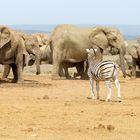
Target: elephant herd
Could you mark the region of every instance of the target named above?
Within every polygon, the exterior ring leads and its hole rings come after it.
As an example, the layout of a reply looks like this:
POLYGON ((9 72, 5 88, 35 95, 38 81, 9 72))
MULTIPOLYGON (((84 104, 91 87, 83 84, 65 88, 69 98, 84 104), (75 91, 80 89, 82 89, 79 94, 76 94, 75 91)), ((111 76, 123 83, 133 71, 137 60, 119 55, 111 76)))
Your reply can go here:
POLYGON ((9 73, 12 68, 13 76, 13 82, 22 83, 23 81, 23 76, 22 74, 24 66, 29 66, 35 64, 36 66, 36 74, 40 74, 40 66, 41 62, 49 63, 53 65, 52 75, 52 79, 59 79, 70 78, 69 71, 68 73, 68 68, 72 67, 76 67, 77 71, 73 76, 80 76, 81 78, 85 78, 87 74, 88 66, 86 62, 87 58, 87 54, 86 49, 92 48, 96 48, 98 47, 103 57, 103 51, 109 49, 110 47, 110 51, 117 50, 119 57, 118 64, 119 62, 124 78, 127 75, 125 67, 125 62, 132 71, 131 76, 135 78, 136 72, 136 65, 140 66, 139 62, 140 60, 140 40, 127 42, 123 38, 121 32, 116 28, 108 27, 104 27, 100 26, 92 28, 81 28, 71 25, 59 25, 53 30, 50 36, 46 34, 39 33, 33 34, 29 34, 21 32, 16 31, 4 26, 0 26, 0 64, 4 65, 4 71, 2 77, 3 80, 7 80, 9 73))

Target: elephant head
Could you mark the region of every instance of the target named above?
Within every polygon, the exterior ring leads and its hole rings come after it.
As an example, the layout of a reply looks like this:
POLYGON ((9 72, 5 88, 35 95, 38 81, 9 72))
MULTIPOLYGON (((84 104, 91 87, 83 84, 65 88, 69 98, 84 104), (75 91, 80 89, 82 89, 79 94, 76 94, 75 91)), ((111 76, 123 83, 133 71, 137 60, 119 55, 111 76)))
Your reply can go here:
POLYGON ((1 27, 0 30, 0 48, 1 48, 11 41, 12 35, 11 31, 9 31, 11 30, 6 27, 1 27))
POLYGON ((25 46, 28 53, 34 55, 35 57, 35 62, 37 71, 36 74, 40 74, 40 66, 41 56, 41 52, 39 46, 39 44, 37 38, 33 36, 28 36, 30 37, 26 38, 25 42, 25 46))
POLYGON ((91 34, 90 34, 89 38, 92 44, 97 46, 103 50, 104 50, 109 47, 117 48, 119 50, 119 54, 121 63, 121 67, 124 77, 126 76, 124 61, 125 47, 125 45, 123 37, 119 30, 115 28, 103 27, 97 27, 93 29, 91 34))
POLYGON ((44 34, 39 33, 31 35, 34 36, 37 40, 39 44, 39 47, 41 47, 47 44, 48 40, 48 38, 49 38, 47 34, 44 34))

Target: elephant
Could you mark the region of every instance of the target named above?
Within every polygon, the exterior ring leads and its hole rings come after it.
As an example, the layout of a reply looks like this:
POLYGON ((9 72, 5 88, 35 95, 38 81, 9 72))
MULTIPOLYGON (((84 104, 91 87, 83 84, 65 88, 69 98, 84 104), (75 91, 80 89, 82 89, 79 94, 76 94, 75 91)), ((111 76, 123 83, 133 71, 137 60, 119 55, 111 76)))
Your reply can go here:
MULTIPOLYGON (((20 36, 20 38, 22 38, 24 46, 24 49, 26 53, 26 60, 25 58, 24 62, 25 60, 23 68, 26 64, 26 66, 29 66, 33 64, 34 63, 36 64, 37 73, 36 71, 37 76, 39 73, 40 75, 40 68, 41 52, 39 47, 39 43, 38 40, 36 36, 27 34, 22 32, 13 31, 15 35, 20 36), (33 60, 34 57, 34 61, 33 60)), ((4 71, 2 76, 2 80, 3 80, 7 81, 8 79, 7 78, 10 72, 11 66, 12 65, 8 65, 4 66, 4 71)))
MULTIPOLYGON (((38 36, 40 34, 30 34, 22 32, 19 32, 15 31, 15 33, 21 36, 24 41, 26 51, 30 54, 34 55, 37 72, 36 73, 37 75, 40 74, 40 64, 41 54, 39 46, 42 45, 43 45, 41 38, 40 40, 38 36)), ((45 33, 45 36, 47 36, 47 39, 48 37, 45 33)), ((42 36, 44 35, 42 34, 41 34, 42 36)))
POLYGON ((132 61, 132 62, 128 64, 131 66, 132 72, 131 77, 135 79, 136 77, 136 66, 137 64, 139 68, 140 66, 140 44, 139 40, 135 40, 137 41, 128 41, 126 45, 126 52, 125 53, 131 57, 132 61))
POLYGON ((37 71, 36 73, 37 75, 40 74, 40 66, 41 56, 41 52, 39 47, 39 43, 36 37, 31 35, 31 37, 30 35, 27 39, 26 37, 24 41, 25 41, 25 46, 28 53, 34 55, 35 57, 35 63, 37 71))
POLYGON ((62 69, 62 63, 65 62, 76 63, 81 62, 87 59, 87 54, 85 50, 88 48, 91 48, 96 46, 99 47, 101 52, 109 46, 114 47, 119 49, 119 54, 121 62, 121 67, 123 74, 124 78, 126 76, 124 62, 124 55, 125 49, 124 40, 122 35, 119 30, 115 28, 105 27, 84 28, 79 28, 72 25, 60 25, 55 28, 50 37, 48 43, 53 51, 53 57, 52 55, 53 60, 53 64, 52 79, 61 79, 64 77, 61 77, 60 72, 62 69))
MULTIPOLYGON (((49 41, 49 36, 47 34, 35 33, 37 34, 33 34, 33 36, 36 36, 38 40, 41 53, 41 62, 46 62, 44 63, 52 64, 52 51, 49 45, 47 45, 48 39, 49 41)), ((62 64, 64 71, 65 72, 61 71, 60 73, 62 73, 59 75, 65 76, 67 79, 71 78, 71 77, 68 72, 68 68, 76 67, 77 71, 77 73, 74 73, 74 77, 80 76, 82 79, 87 78, 87 75, 85 71, 87 71, 87 68, 84 72, 85 65, 84 67, 84 60, 83 62, 75 63, 70 63, 66 62, 62 64)))
POLYGON ((0 29, 0 60, 0 64, 11 66, 12 68, 13 73, 14 77, 13 81, 18 83, 22 83, 24 81, 23 78, 22 71, 25 60, 26 54, 27 54, 25 48, 23 39, 11 29, 7 27, 3 26, 1 26, 0 29))

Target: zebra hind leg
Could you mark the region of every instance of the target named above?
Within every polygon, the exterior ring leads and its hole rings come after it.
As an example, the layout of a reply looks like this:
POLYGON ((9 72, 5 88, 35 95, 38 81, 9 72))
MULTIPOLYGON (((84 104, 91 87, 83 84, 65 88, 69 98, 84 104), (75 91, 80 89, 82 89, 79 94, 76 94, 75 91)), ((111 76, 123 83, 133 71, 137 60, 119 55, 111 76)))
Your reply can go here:
POLYGON ((92 78, 90 78, 90 82, 91 90, 92 99, 95 99, 94 90, 94 82, 92 78))
POLYGON ((107 87, 109 91, 107 96, 106 101, 110 101, 111 100, 112 92, 112 84, 110 80, 106 80, 108 81, 105 81, 107 87))
POLYGON ((99 81, 96 81, 96 87, 97 95, 97 99, 100 99, 99 90, 99 81))
POLYGON ((115 83, 117 90, 118 95, 117 96, 119 101, 121 101, 120 86, 120 84, 118 78, 116 78, 115 81, 115 83))

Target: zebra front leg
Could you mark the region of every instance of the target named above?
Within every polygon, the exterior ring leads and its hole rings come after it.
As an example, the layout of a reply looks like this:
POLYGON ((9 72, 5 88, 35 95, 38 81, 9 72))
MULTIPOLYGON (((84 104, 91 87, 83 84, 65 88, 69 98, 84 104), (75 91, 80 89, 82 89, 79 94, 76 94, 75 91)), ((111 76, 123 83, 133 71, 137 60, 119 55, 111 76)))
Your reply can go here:
POLYGON ((120 88, 120 84, 118 78, 115 79, 115 84, 117 88, 117 91, 118 95, 117 96, 119 100, 121 99, 120 88))
POLYGON ((107 80, 109 81, 105 81, 107 87, 109 91, 109 92, 107 96, 106 101, 110 101, 111 100, 112 92, 112 86, 111 81, 107 80))
POLYGON ((94 82, 92 78, 90 78, 90 83, 91 91, 92 99, 95 99, 94 90, 94 82))
POLYGON ((100 99, 99 92, 99 81, 96 81, 96 87, 97 95, 97 99, 100 99))

